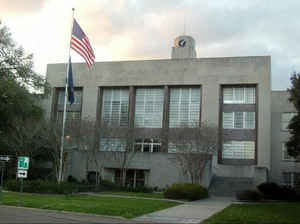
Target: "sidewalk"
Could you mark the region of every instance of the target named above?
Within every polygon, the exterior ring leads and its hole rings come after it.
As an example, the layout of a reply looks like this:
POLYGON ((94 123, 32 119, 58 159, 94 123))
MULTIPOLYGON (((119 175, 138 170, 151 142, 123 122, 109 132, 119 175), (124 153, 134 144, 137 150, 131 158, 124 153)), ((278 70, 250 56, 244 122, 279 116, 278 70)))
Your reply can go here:
POLYGON ((133 221, 142 222, 147 223, 145 222, 162 223, 199 223, 203 221, 214 214, 222 210, 228 206, 233 202, 234 198, 222 197, 213 197, 206 199, 192 202, 188 202, 182 205, 163 210, 156 212, 144 215, 133 219, 133 221))

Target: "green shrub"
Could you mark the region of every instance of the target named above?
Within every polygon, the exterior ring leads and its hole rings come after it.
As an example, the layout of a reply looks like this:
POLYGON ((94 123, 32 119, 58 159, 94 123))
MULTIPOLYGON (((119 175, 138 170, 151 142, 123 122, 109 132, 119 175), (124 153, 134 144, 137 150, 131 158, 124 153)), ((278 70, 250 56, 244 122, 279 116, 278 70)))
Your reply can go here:
POLYGON ((111 181, 107 180, 101 180, 100 185, 104 190, 111 190, 109 191, 120 190, 122 187, 121 186, 111 181))
POLYGON ((76 178, 71 175, 69 175, 67 179, 67 182, 75 183, 79 183, 79 182, 76 178))
POLYGON ((266 182, 257 186, 258 190, 263 194, 265 198, 272 199, 277 199, 281 198, 283 194, 283 190, 282 189, 278 184, 271 182, 266 182))
POLYGON ((4 186, 6 190, 15 191, 20 191, 20 182, 15 180, 9 180, 5 182, 5 186, 4 186))
POLYGON ((136 192, 147 193, 152 193, 153 191, 153 189, 149 187, 145 186, 140 186, 136 187, 128 187, 121 190, 132 192, 136 192))
POLYGON ((238 192, 236 195, 236 196, 238 200, 255 201, 259 201, 263 199, 263 197, 261 193, 259 191, 255 190, 243 190, 245 191, 238 192))
POLYGON ((297 197, 297 191, 293 188, 289 186, 281 186, 275 183, 271 182, 267 182, 259 185, 257 187, 261 193, 262 193, 264 198, 268 199, 277 200, 299 200, 299 197, 297 197))
POLYGON ((202 199, 208 197, 208 193, 207 189, 198 184, 184 183, 182 184, 174 184, 166 189, 164 192, 164 196, 165 198, 174 199, 185 199, 190 201, 202 199))

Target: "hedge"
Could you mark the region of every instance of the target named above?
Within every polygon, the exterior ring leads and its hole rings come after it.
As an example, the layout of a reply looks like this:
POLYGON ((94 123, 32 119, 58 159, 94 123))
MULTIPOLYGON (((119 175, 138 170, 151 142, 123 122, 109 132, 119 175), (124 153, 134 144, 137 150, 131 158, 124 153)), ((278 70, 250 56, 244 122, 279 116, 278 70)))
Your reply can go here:
MULTIPOLYGON (((23 192, 34 193, 48 193, 65 194, 69 194, 79 192, 91 191, 90 186, 86 185, 64 182, 59 184, 55 182, 52 182, 40 180, 25 180, 23 183, 23 192)), ((7 190, 14 191, 20 191, 20 186, 21 182, 17 180, 8 180, 5 185, 5 189, 7 190)))
POLYGON ((183 199, 191 201, 202 199, 208 197, 208 193, 207 189, 198 184, 184 183, 180 184, 174 184, 166 189, 164 193, 164 197, 166 198, 173 199, 183 199))

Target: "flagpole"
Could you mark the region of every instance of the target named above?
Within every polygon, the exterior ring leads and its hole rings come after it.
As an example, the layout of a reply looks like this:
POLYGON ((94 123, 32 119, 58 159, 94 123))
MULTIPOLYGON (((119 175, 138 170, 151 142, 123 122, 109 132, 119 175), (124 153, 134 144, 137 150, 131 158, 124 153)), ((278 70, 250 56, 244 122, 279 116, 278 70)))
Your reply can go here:
MULTIPOLYGON (((63 120, 62 131, 61 140, 60 151, 59 172, 58 181, 59 183, 62 182, 63 178, 63 160, 64 142, 65 129, 66 113, 67 98, 68 90, 68 76, 70 64, 70 60, 69 59, 68 62, 66 76, 65 95, 64 101, 63 120)), ((68 54, 70 59, 70 46, 72 35, 73 24, 74 18, 74 13, 75 9, 73 7, 72 10, 72 19, 71 32, 69 44, 68 54)))

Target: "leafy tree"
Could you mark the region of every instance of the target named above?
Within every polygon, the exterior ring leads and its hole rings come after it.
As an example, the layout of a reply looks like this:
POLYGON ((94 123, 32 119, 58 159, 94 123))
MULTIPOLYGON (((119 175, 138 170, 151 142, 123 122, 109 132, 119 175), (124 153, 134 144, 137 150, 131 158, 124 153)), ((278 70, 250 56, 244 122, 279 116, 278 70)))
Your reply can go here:
POLYGON ((290 95, 289 100, 293 104, 296 109, 298 113, 293 117, 288 126, 291 135, 287 143, 286 144, 287 150, 289 155, 295 158, 299 156, 300 154, 300 102, 300 73, 293 72, 291 79, 291 82, 292 86, 288 91, 290 95))
POLYGON ((0 118, 0 149, 2 153, 9 150, 9 145, 5 144, 6 140, 5 140, 11 133, 15 131, 15 119, 21 119, 38 118, 42 116, 42 109, 37 102, 39 100, 40 92, 45 91, 48 93, 49 88, 45 81, 45 78, 33 71, 33 67, 32 54, 25 54, 23 47, 17 47, 11 37, 8 28, 0 23, 0 118))

